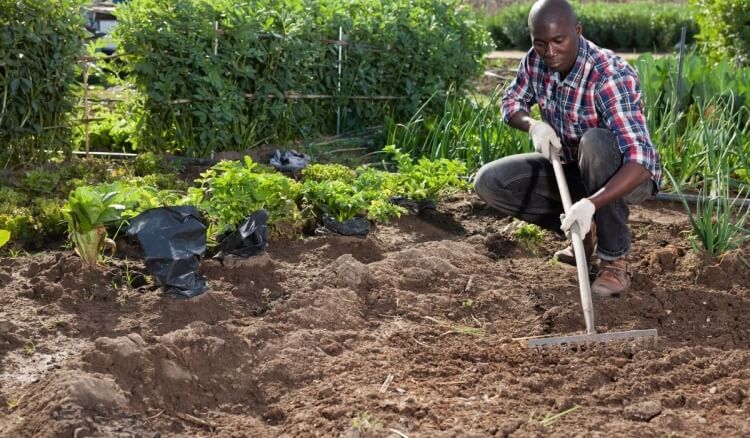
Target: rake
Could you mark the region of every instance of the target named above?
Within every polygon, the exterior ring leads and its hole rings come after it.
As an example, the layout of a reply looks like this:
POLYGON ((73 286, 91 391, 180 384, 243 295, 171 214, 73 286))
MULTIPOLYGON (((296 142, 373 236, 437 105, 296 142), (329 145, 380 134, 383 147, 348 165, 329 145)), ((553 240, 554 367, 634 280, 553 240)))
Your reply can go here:
MULTIPOLYGON (((542 349, 546 347, 561 347, 566 348, 571 347, 593 345, 617 341, 627 342, 632 341, 646 341, 650 340, 657 341, 657 329, 636 330, 602 333, 597 333, 594 324, 594 313, 590 289, 588 265, 585 254, 582 238, 577 222, 571 228, 571 238, 574 250, 580 290, 580 294, 586 328, 586 332, 582 334, 540 336, 516 339, 526 341, 529 349, 542 349)), ((565 213, 569 213, 572 203, 568 187, 559 157, 555 154, 551 160, 559 189, 565 213)))

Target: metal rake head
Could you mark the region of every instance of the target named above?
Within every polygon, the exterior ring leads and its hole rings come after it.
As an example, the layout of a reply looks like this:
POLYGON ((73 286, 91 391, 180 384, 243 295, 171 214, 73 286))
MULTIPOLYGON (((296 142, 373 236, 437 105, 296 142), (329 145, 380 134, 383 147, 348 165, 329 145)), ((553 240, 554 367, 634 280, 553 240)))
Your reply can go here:
POLYGON ((573 335, 559 336, 537 337, 526 339, 528 349, 535 350, 556 349, 578 351, 595 349, 599 347, 620 347, 626 345, 636 345, 639 347, 647 347, 651 345, 655 346, 658 340, 657 329, 649 329, 645 330, 633 330, 629 331, 573 335))

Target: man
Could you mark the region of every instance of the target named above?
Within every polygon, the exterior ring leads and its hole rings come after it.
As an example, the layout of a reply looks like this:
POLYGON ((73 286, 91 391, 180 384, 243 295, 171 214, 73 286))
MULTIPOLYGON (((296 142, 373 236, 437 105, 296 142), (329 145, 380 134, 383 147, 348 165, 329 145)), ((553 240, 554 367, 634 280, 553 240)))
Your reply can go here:
MULTIPOLYGON (((625 259, 630 250, 630 237, 627 225, 629 212, 627 204, 641 202, 658 191, 661 177, 659 158, 651 142, 643 112, 639 80, 635 71, 623 60, 608 50, 601 49, 581 35, 581 27, 570 4, 565 0, 539 0, 532 6, 528 21, 533 46, 522 61, 514 81, 506 91, 502 101, 504 120, 512 127, 529 132, 536 152, 505 157, 483 166, 475 178, 475 191, 485 202, 504 213, 552 230, 561 230, 567 234, 574 223, 578 224, 589 261, 595 247, 600 261, 598 275, 591 288, 595 295, 607 297, 619 295, 629 289, 630 279, 625 259), (560 156, 574 203, 567 216, 561 217, 563 209, 550 160, 555 153, 560 156), (530 117, 530 107, 536 103, 541 109, 542 121, 530 117)), ((559 261, 575 265, 574 249, 570 246, 554 254, 559 261)))

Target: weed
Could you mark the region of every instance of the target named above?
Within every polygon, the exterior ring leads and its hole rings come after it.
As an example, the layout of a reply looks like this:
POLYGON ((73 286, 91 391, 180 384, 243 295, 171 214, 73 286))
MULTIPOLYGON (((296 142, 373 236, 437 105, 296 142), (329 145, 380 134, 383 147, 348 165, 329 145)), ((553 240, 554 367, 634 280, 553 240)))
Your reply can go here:
POLYGON ((537 415, 536 411, 532 411, 529 416, 529 423, 537 423, 545 427, 550 426, 556 422, 559 419, 579 409, 581 407, 577 405, 556 414, 549 413, 542 415, 541 413, 537 415))
POLYGON ((474 307, 476 303, 473 299, 469 298, 465 298, 462 303, 462 307, 465 308, 470 309, 474 307))
POLYGON ((383 428, 383 424, 372 416, 368 411, 364 411, 359 413, 356 417, 352 419, 352 427, 356 430, 361 433, 368 431, 375 431, 379 430, 383 428))
POLYGON ((24 354, 27 356, 32 356, 36 351, 36 347, 33 341, 29 341, 29 342, 24 348, 24 354))
POLYGON ((525 223, 517 227, 513 233, 514 239, 533 254, 538 256, 539 246, 543 241, 545 236, 545 231, 535 224, 525 223))
MULTIPOLYGON (((474 327, 458 324, 453 324, 447 321, 443 321, 435 318, 429 317, 423 317, 448 329, 443 335, 452 333, 469 335, 472 336, 481 337, 486 334, 485 330, 481 327, 474 327)), ((474 318, 477 323, 480 322, 474 318)))
POLYGON ((549 265, 553 267, 555 267, 559 266, 560 262, 557 257, 558 256, 554 256, 548 260, 549 265))
POLYGON ((129 289, 132 289, 133 285, 134 278, 133 274, 130 269, 129 265, 129 261, 127 257, 126 256, 124 263, 124 272, 125 280, 126 284, 129 289))

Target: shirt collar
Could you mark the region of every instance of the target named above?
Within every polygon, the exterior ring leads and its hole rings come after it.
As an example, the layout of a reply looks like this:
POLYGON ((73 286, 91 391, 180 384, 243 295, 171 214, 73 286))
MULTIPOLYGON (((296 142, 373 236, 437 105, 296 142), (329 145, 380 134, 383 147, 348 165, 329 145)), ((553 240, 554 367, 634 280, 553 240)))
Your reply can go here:
POLYGON ((579 86, 582 78, 589 47, 586 39, 579 35, 579 44, 577 57, 573 67, 566 77, 564 83, 569 86, 575 88, 579 86))

